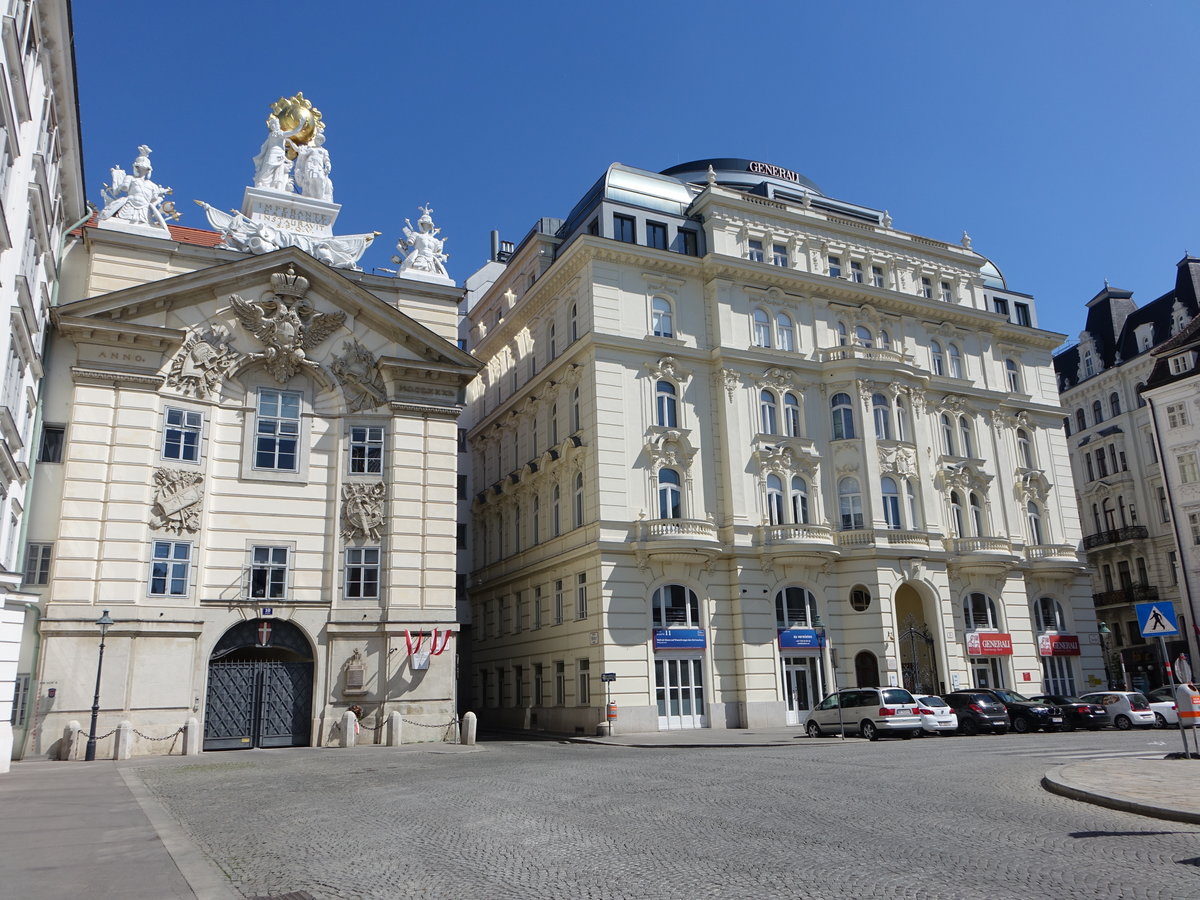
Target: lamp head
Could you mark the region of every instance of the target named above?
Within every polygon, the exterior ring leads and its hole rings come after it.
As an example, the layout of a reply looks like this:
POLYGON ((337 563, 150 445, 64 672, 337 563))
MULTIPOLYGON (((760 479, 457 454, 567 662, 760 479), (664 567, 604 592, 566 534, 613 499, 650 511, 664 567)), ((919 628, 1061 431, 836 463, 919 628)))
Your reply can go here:
POLYGON ((109 616, 109 612, 106 608, 103 612, 101 617, 95 623, 105 629, 114 624, 114 620, 109 616))
POLYGON ((824 625, 821 618, 819 614, 814 612, 812 620, 812 627, 815 629, 823 629, 824 625))
POLYGON ((1107 636, 1111 634, 1111 632, 1106 622, 1102 621, 1098 623, 1098 628, 1100 635, 1107 636))

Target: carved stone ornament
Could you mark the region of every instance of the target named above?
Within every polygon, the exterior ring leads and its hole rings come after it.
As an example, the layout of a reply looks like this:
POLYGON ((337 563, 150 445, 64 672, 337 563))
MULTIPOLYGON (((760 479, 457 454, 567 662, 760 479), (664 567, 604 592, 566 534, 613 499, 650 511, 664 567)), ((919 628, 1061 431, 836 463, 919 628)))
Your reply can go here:
POLYGON ((154 496, 150 524, 152 528, 171 531, 177 534, 194 533, 199 530, 199 516, 203 494, 203 476, 198 472, 161 467, 154 472, 153 478, 154 496))
POLYGON ((766 370, 761 378, 757 379, 756 384, 760 389, 769 387, 781 390, 786 390, 795 386, 795 373, 790 370, 773 367, 766 370))
POLYGON ((165 384, 183 394, 207 400, 241 357, 230 345, 228 330, 221 324, 204 331, 191 331, 172 360, 165 378, 165 384))
POLYGON ((261 341, 267 348, 264 353, 250 354, 250 358, 263 360, 268 370, 279 384, 284 384, 304 367, 319 371, 320 365, 307 357, 306 350, 312 350, 342 325, 346 317, 344 312, 318 313, 303 297, 309 286, 308 279, 295 273, 290 265, 287 273, 275 273, 271 275, 272 290, 262 300, 247 302, 237 295, 231 295, 231 303, 243 327, 261 341))
POLYGON ((914 476, 917 472, 913 449, 905 447, 881 447, 879 453, 881 472, 885 474, 895 474, 906 478, 914 476))
POLYGON ((374 541, 378 541, 384 521, 383 507, 386 488, 383 483, 364 484, 350 483, 343 486, 342 492, 343 502, 341 516, 341 535, 344 540, 362 539, 374 541))
POLYGON ((653 429, 654 433, 649 436, 644 446, 644 450, 654 469, 665 467, 688 467, 696 451, 689 440, 689 431, 681 429, 653 429))
POLYGON ((115 166, 109 171, 113 183, 103 185, 101 190, 104 206, 96 219, 99 227, 127 230, 146 230, 170 237, 166 219, 177 221, 180 217, 172 201, 165 201, 165 196, 172 194, 172 189, 158 185, 151 178, 153 170, 149 157, 151 150, 147 145, 139 145, 137 156, 132 164, 133 174, 126 173, 120 166, 115 166))
POLYGON ((670 356, 665 356, 654 362, 646 363, 646 370, 653 379, 668 379, 682 386, 692 376, 692 371, 681 367, 676 359, 670 356))
POLYGON ((392 261, 400 264, 398 275, 452 283, 444 263, 450 256, 442 250, 447 238, 439 237, 440 229, 435 226, 431 216, 432 208, 428 205, 419 208, 422 214, 415 229, 409 219, 405 219, 406 225, 402 230, 403 236, 397 244, 398 255, 392 257, 392 261))
POLYGON ((965 398, 955 395, 947 395, 941 401, 939 405, 941 411, 957 413, 973 413, 972 407, 966 402, 965 398))
POLYGON ((342 385, 349 410, 355 412, 375 408, 388 402, 386 389, 376 359, 365 346, 356 340, 343 342, 343 356, 333 356, 330 368, 342 385))
POLYGON ((1050 483, 1044 474, 1039 470, 1029 470, 1017 479, 1014 485, 1014 493, 1019 501, 1026 503, 1032 500, 1044 503, 1051 489, 1050 483))
POLYGON ((918 390, 908 389, 908 395, 912 409, 915 416, 920 416, 925 414, 927 406, 925 394, 918 390))
POLYGON ((741 378, 738 372, 731 369, 725 368, 714 374, 714 378, 717 382, 719 387, 723 387, 727 394, 729 402, 733 402, 736 389, 740 386, 741 378))

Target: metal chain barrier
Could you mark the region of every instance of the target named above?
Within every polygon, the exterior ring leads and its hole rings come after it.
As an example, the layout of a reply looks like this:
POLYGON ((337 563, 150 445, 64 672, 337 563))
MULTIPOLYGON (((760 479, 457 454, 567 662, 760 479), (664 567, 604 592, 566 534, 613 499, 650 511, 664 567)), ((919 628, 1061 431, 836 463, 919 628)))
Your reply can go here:
POLYGON ((145 740, 153 742, 160 742, 173 739, 185 732, 185 727, 180 726, 176 731, 163 737, 152 737, 141 732, 133 728, 133 733, 145 740))
MULTIPOLYGON (((73 746, 72 751, 71 759, 78 761, 79 759, 80 748, 83 747, 90 738, 86 733, 80 730, 73 746)), ((118 729, 115 728, 106 733, 96 736, 95 740, 98 742, 115 734, 118 729)))

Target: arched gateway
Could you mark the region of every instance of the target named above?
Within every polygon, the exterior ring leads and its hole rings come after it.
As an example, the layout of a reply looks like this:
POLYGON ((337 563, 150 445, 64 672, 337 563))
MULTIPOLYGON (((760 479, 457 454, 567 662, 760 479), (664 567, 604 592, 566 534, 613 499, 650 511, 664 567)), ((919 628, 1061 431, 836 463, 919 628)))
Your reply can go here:
POLYGON ((313 653, 310 643, 301 630, 289 622, 271 619, 243 621, 229 629, 217 643, 209 660, 204 737, 204 750, 307 746, 310 742, 313 688, 313 653))

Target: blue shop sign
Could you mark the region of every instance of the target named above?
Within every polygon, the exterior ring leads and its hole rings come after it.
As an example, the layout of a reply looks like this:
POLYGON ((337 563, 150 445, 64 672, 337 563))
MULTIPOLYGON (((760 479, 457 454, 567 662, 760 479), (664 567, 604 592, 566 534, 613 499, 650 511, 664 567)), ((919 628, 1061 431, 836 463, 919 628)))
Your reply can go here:
POLYGON ((654 630, 654 646, 655 650, 684 649, 706 649, 706 633, 704 629, 698 628, 668 628, 654 630))
POLYGON ((779 648, 784 649, 816 649, 823 646, 821 635, 816 629, 808 628, 794 628, 779 631, 779 648))

